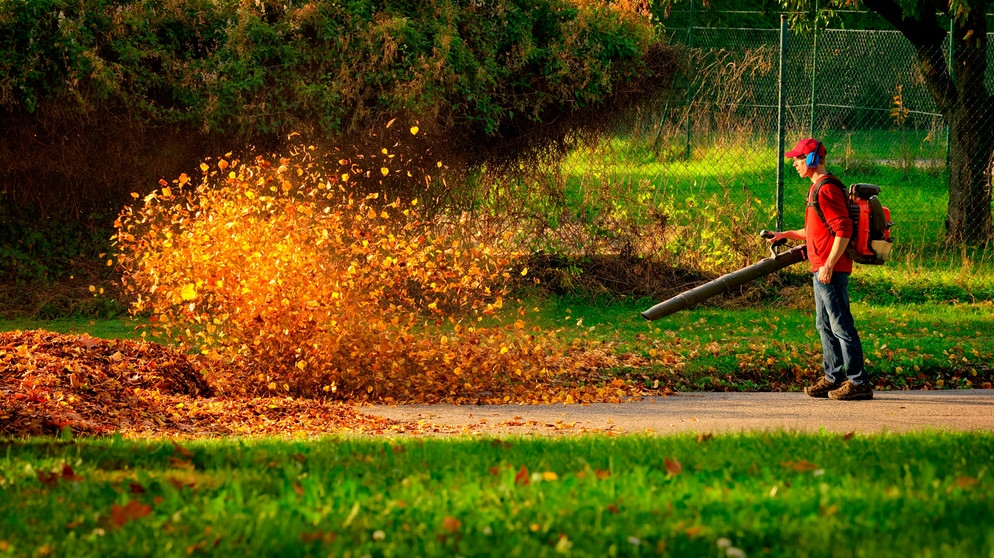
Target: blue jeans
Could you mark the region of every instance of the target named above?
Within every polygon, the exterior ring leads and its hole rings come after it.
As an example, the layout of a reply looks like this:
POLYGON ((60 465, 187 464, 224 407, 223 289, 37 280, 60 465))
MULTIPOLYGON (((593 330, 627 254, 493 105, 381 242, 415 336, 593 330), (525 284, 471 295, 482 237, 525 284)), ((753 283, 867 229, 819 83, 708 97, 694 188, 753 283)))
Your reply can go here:
POLYGON ((835 272, 829 284, 823 284, 818 281, 816 272, 813 279, 816 316, 816 328, 821 337, 823 352, 823 362, 826 379, 837 384, 847 377, 853 384, 862 385, 869 382, 869 377, 865 369, 863 351, 850 308, 848 285, 850 274, 835 272))

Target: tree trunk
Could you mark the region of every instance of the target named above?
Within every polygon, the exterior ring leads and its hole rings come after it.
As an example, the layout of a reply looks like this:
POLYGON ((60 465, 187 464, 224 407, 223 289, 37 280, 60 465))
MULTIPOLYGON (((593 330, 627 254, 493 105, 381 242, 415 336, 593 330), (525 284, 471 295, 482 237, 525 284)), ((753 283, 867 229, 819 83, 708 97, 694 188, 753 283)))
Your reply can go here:
POLYGON ((946 242, 952 244, 976 244, 988 241, 991 235, 991 165, 994 148, 994 129, 991 125, 991 117, 985 114, 986 106, 960 101, 947 116, 950 129, 950 180, 946 242))
POLYGON ((987 70, 987 45, 986 2, 977 2, 968 17, 955 23, 953 37, 955 85, 958 93, 952 103, 943 112, 950 128, 950 183, 948 213, 947 243, 955 244, 964 243, 974 244, 989 241, 991 233, 991 164, 994 151, 994 115, 991 105, 991 97, 986 88, 985 77, 987 70))
POLYGON ((951 244, 988 242, 991 238, 991 167, 994 154, 994 110, 991 106, 992 99, 984 82, 987 67, 987 24, 985 16, 989 0, 970 0, 968 12, 958 14, 945 2, 919 0, 910 13, 893 0, 864 0, 865 6, 881 15, 906 37, 915 47, 925 82, 939 110, 945 118, 950 131, 950 176, 946 242, 951 244), (951 73, 941 49, 948 35, 936 19, 936 8, 955 17, 952 40, 953 66, 951 73))

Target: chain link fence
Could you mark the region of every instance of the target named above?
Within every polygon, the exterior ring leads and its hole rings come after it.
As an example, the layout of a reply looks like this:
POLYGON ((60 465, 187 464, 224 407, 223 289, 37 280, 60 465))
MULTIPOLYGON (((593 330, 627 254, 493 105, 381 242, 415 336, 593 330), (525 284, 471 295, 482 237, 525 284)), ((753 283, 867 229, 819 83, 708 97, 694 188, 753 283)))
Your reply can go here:
MULTIPOLYGON (((895 260, 930 266, 960 266, 966 254, 973 261, 991 261, 994 254, 981 243, 967 248, 950 246, 947 236, 950 183, 950 131, 928 90, 913 46, 896 31, 828 29, 805 33, 788 32, 784 29, 727 29, 701 28, 670 30, 673 41, 687 44, 691 59, 676 95, 640 107, 609 136, 584 145, 555 167, 541 172, 560 186, 564 203, 561 217, 543 231, 545 242, 555 242, 561 250, 571 236, 574 250, 588 255, 611 253, 691 258, 702 271, 724 272, 763 255, 741 237, 766 229, 802 228, 809 180, 797 176, 790 162, 779 157, 802 137, 817 137, 828 147, 827 168, 847 183, 872 183, 881 186, 881 201, 892 210, 895 260)), ((994 83, 994 72, 987 72, 987 85, 994 83)))

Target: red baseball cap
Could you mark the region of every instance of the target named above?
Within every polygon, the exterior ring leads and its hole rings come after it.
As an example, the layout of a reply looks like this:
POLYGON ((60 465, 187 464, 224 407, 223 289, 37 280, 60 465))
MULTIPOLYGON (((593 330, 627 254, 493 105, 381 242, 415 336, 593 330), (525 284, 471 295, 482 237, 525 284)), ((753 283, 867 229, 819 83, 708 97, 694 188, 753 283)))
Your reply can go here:
POLYGON ((828 153, 824 145, 814 138, 806 138, 798 141, 794 148, 785 154, 785 158, 795 158, 801 156, 805 156, 813 152, 818 148, 818 156, 823 157, 828 153))

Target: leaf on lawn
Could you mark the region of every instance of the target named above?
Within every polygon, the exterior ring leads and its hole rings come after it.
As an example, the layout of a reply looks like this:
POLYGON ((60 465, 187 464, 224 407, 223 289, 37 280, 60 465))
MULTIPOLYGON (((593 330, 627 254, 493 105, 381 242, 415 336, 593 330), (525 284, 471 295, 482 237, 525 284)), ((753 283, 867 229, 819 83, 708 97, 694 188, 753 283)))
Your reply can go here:
POLYGON ((966 489, 971 487, 979 481, 976 478, 967 476, 960 476, 953 482, 957 487, 961 489, 966 489))
POLYGON ((453 533, 457 532, 461 526, 461 522, 457 518, 450 516, 446 516, 442 522, 442 528, 448 532, 453 533))
POLYGON ((184 457, 189 458, 193 458, 193 452, 179 445, 176 441, 172 441, 176 454, 177 453, 184 457))
POLYGON ((141 503, 136 500, 132 500, 122 507, 116 504, 112 504, 110 517, 111 521, 115 526, 120 527, 131 521, 141 518, 151 513, 151 507, 141 503))
POLYGON ((38 479, 43 485, 50 486, 57 484, 59 476, 58 472, 52 472, 48 473, 40 470, 37 474, 38 479))
POLYGON ((817 470, 819 468, 818 465, 803 459, 799 461, 787 461, 781 462, 781 465, 785 467, 793 470, 799 472, 805 472, 817 470))
POLYGON ((336 537, 335 533, 331 532, 326 532, 320 529, 316 531, 309 533, 306 532, 301 534, 301 539, 303 543, 307 544, 319 541, 326 543, 330 543, 334 541, 336 537))
POLYGON ((517 484, 526 485, 530 484, 530 479, 529 474, 527 468, 523 465, 520 470, 516 473, 514 481, 517 484))
POLYGON ((666 469, 668 473, 675 476, 682 473, 683 468, 681 463, 674 458, 672 459, 668 457, 664 459, 664 464, 666 469))
POLYGON ((80 482, 84 479, 80 476, 76 475, 72 467, 64 463, 61 475, 63 480, 70 482, 80 482))

